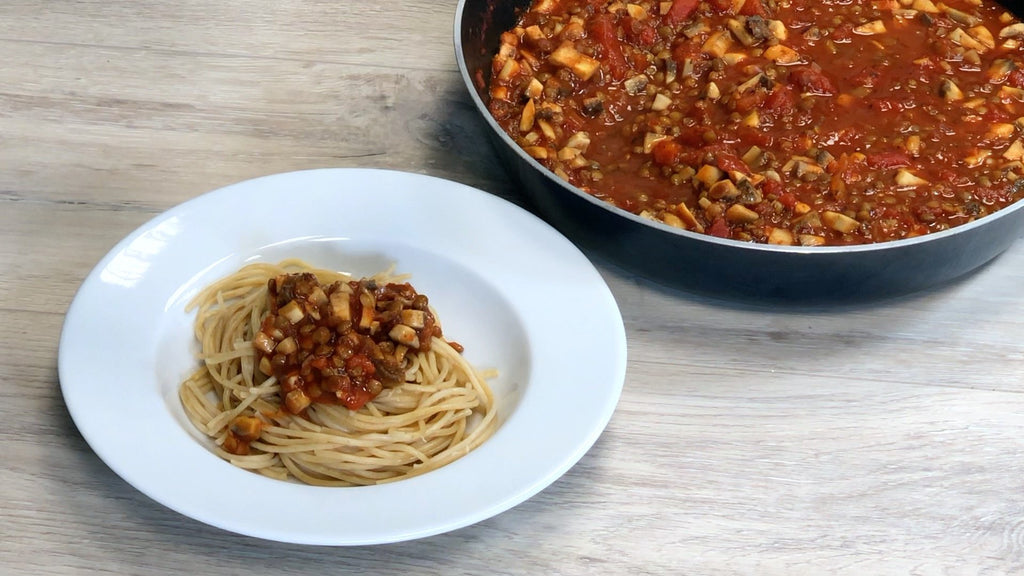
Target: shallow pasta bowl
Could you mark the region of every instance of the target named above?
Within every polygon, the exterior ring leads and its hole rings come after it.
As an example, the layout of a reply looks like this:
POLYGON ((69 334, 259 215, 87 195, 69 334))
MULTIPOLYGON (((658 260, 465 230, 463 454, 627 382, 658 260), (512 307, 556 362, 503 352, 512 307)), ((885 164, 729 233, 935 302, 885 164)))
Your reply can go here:
POLYGON ((462 76, 474 103, 489 128, 488 133, 499 157, 543 216, 574 241, 593 252, 606 257, 625 268, 672 286, 730 297, 744 297, 832 301, 871 299, 909 293, 949 282, 978 268, 1006 250, 1024 231, 1024 202, 1019 202, 973 222, 947 230, 907 239, 855 246, 782 246, 741 242, 683 230, 633 214, 598 199, 563 180, 524 152, 503 130, 488 111, 488 71, 502 32, 514 26, 518 12, 529 6, 529 0, 459 0, 455 21, 455 49, 462 76))

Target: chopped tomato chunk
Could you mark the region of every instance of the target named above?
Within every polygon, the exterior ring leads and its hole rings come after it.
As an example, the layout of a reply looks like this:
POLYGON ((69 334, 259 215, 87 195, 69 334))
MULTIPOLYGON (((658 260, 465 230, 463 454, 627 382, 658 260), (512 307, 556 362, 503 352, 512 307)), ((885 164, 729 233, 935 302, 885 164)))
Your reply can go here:
POLYGON ((622 48, 621 40, 617 37, 615 21, 608 15, 602 15, 594 18, 590 25, 589 32, 603 49, 604 55, 610 74, 617 80, 621 80, 625 77, 628 67, 622 48))
POLYGON ((696 10, 699 3, 699 0, 673 0, 672 4, 664 19, 665 23, 669 25, 676 25, 681 23, 688 19, 696 10))

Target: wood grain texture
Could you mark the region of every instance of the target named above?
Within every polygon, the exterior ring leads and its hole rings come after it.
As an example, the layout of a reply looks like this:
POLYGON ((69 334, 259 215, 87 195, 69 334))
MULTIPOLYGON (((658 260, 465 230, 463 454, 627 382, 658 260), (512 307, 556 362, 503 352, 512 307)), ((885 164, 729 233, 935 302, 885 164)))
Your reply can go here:
POLYGON ((61 398, 56 365, 62 317, 87 272, 125 234, 167 208, 225 184, 274 172, 329 166, 389 167, 450 178, 524 204, 484 140, 484 131, 456 72, 450 36, 455 3, 426 0, 375 4, 316 0, 275 2, 17 1, 0 3, 0 311, 0 574, 47 576, 74 574, 508 574, 900 574, 943 575, 1024 574, 1024 244, 1019 242, 992 264, 952 285, 899 299, 855 306, 800 308, 714 300, 650 283, 591 255, 621 306, 629 343, 628 375, 621 403, 604 435, 578 465, 539 495, 503 514, 458 531, 418 541, 363 548, 317 548, 260 541, 208 527, 158 505, 114 475, 80 437, 61 398))

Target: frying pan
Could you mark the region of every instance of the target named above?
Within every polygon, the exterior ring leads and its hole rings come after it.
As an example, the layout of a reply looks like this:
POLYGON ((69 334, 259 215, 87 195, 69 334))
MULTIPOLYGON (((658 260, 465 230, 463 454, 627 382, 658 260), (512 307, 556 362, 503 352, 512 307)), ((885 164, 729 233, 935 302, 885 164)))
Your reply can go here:
POLYGON ((623 268, 672 287, 724 297, 806 301, 841 301, 875 299, 906 294, 949 282, 970 273, 1005 251, 1024 231, 1024 200, 968 224, 913 238, 865 245, 812 247, 757 244, 699 234, 640 217, 599 200, 559 178, 527 154, 504 132, 487 110, 489 66, 500 42, 500 33, 514 27, 518 12, 527 8, 531 0, 460 0, 456 10, 454 40, 459 69, 475 106, 489 127, 487 131, 496 154, 541 215, 583 249, 600 255, 623 268))

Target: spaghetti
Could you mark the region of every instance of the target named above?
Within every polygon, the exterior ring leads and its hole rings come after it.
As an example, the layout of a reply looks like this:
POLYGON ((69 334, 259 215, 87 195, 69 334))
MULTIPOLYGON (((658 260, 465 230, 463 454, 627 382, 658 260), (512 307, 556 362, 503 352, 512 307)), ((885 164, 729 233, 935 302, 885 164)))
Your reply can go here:
POLYGON ((253 263, 205 288, 187 307, 197 310, 194 333, 200 344, 202 366, 182 383, 178 393, 191 424, 214 441, 214 452, 232 464, 277 479, 294 479, 311 485, 346 486, 382 483, 422 474, 454 461, 483 443, 498 426, 492 393, 482 375, 463 358, 460 345, 445 340, 424 295, 384 274, 358 280, 337 272, 313 268, 297 259, 274 264, 253 263))

